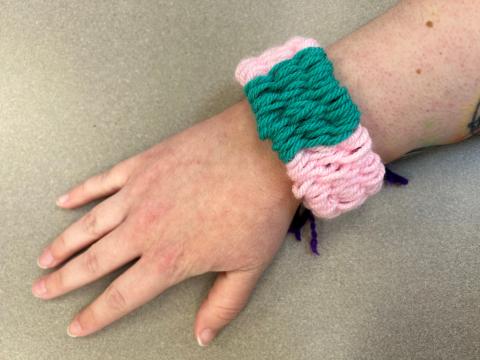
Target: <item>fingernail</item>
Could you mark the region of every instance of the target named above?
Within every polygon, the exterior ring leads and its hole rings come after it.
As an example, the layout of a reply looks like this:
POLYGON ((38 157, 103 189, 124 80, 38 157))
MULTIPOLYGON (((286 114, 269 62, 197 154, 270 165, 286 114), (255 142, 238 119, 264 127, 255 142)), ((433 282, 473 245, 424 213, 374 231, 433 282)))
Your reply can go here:
POLYGON ((47 250, 46 248, 38 259, 37 263, 39 267, 45 269, 49 267, 53 264, 54 260, 53 256, 50 250, 47 247, 47 250))
POLYGON ((57 205, 62 205, 66 203, 69 197, 69 196, 70 195, 66 194, 58 198, 57 203, 57 205))
POLYGON ((39 279, 34 285, 32 289, 32 291, 33 295, 37 297, 41 297, 47 293, 47 287, 46 289, 45 279, 39 279))
POLYGON ((67 334, 71 337, 78 337, 82 330, 82 328, 78 320, 74 320, 67 329, 67 334))
POLYGON ((212 330, 207 328, 207 329, 202 330, 200 334, 197 338, 197 341, 200 346, 204 347, 208 345, 213 339, 215 335, 213 331, 212 330))

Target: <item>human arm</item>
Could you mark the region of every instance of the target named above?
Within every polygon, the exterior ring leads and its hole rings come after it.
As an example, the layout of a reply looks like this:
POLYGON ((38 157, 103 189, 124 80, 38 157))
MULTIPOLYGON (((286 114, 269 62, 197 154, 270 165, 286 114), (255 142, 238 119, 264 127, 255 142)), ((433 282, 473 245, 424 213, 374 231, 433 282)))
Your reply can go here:
MULTIPOLYGON (((246 103, 241 102, 223 113, 171 137, 152 149, 116 166, 114 170, 72 191, 70 199, 62 207, 73 208, 101 196, 114 194, 59 237, 50 248, 55 256, 55 266, 77 251, 93 243, 88 250, 45 278, 47 291, 42 297, 53 298, 92 281, 131 259, 140 259, 127 272, 119 277, 93 305, 82 311, 77 317, 83 328, 79 335, 88 335, 161 293, 165 288, 184 278, 210 271, 219 271, 219 278, 197 316, 195 334, 208 327, 217 332, 230 321, 245 304, 258 278, 280 245, 298 201, 291 196, 290 183, 281 164, 267 142, 258 141, 255 131, 255 122, 246 103)), ((364 114, 362 122, 370 131, 376 151, 387 162, 422 144, 418 124, 424 124, 420 111, 403 117, 399 111, 405 111, 416 104, 417 98, 408 99, 408 95, 426 91, 414 82, 404 84, 405 99, 399 103, 392 89, 408 79, 412 81, 418 77, 398 76, 397 82, 387 82, 373 62, 360 63, 361 57, 354 52, 357 43, 367 47, 375 45, 373 34, 389 35, 390 21, 402 22, 394 15, 400 11, 396 8, 384 16, 393 16, 388 22, 382 17, 327 49, 334 62, 338 77, 346 84, 364 114), (364 80, 378 75, 377 83, 386 87, 384 92, 364 80), (393 102, 393 108, 382 108, 383 100, 393 102), (376 94, 370 89, 379 90, 379 100, 373 103, 376 94), (378 30, 365 31, 377 25, 378 30)), ((397 61, 386 48, 377 54, 395 73, 397 61)), ((442 120, 461 126, 461 119, 444 116, 442 120)), ((395 43, 400 35, 392 32, 390 42, 395 43)), ((458 83, 443 83, 443 90, 458 83)), ((450 129, 438 129, 439 133, 447 135, 450 129)), ((418 29, 427 29, 422 19, 418 29)), ((474 82, 476 74, 467 76, 474 82)), ((436 19, 431 30, 438 28, 436 19)), ((418 5, 412 4, 410 10, 414 11, 418 5)))
POLYGON ((388 12, 341 40, 328 47, 327 52, 335 65, 337 78, 350 89, 352 97, 362 111, 362 124, 368 128, 376 151, 387 164, 413 149, 459 142, 477 133, 480 126, 480 113, 478 109, 480 102, 480 69, 478 60, 480 56, 480 25, 478 21, 480 14, 480 3, 473 1, 408 0, 402 1, 388 12))

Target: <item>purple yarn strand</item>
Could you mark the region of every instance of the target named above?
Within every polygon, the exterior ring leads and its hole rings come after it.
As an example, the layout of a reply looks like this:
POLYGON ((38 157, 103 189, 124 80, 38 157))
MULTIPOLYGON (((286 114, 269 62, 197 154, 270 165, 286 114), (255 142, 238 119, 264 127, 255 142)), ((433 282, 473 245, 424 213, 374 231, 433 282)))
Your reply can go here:
POLYGON ((317 247, 318 247, 318 240, 317 235, 315 218, 311 211, 301 206, 299 206, 290 225, 288 232, 294 234, 297 241, 301 241, 301 229, 306 223, 308 220, 310 223, 310 230, 311 234, 310 247, 311 250, 314 254, 319 255, 317 247))
MULTIPOLYGON (((308 220, 310 223, 310 232, 311 236, 310 241, 310 248, 313 254, 319 255, 318 248, 318 234, 317 234, 315 217, 310 210, 300 205, 297 209, 288 230, 289 233, 293 233, 297 241, 301 241, 301 230, 308 220)), ((389 184, 400 185, 407 185, 409 181, 408 179, 400 175, 385 167, 385 172, 384 181, 389 184)))
POLYGON ((385 174, 384 179, 387 183, 397 185, 407 185, 409 181, 408 180, 408 179, 392 171, 387 167, 385 167, 385 174))
POLYGON ((295 229, 294 234, 297 241, 301 241, 301 233, 300 229, 295 229))
POLYGON ((310 247, 312 252, 317 255, 319 255, 318 250, 318 242, 317 238, 316 225, 315 218, 311 212, 312 211, 307 211, 309 212, 309 216, 311 233, 310 247))
POLYGON ((302 211, 301 210, 302 206, 299 206, 297 209, 293 219, 290 225, 288 232, 294 234, 297 241, 301 241, 301 229, 307 221, 308 219, 308 214, 306 210, 302 211))

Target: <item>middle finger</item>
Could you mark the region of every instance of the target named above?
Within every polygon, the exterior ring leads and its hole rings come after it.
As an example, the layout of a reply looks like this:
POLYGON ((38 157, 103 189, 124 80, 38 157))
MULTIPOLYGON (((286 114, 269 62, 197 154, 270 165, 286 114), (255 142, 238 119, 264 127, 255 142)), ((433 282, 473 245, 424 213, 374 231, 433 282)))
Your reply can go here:
POLYGON ((126 203, 123 198, 123 194, 120 192, 102 202, 69 227, 48 246, 42 253, 38 261, 39 266, 43 268, 50 268, 56 266, 80 250, 102 237, 120 224, 125 218, 127 211, 126 203))
POLYGON ((111 272, 130 261, 140 256, 141 250, 136 241, 129 241, 128 223, 123 223, 121 225, 93 245, 86 251, 68 262, 58 270, 42 277, 35 282, 32 289, 33 293, 38 297, 45 299, 50 299, 64 294, 94 281, 111 272))

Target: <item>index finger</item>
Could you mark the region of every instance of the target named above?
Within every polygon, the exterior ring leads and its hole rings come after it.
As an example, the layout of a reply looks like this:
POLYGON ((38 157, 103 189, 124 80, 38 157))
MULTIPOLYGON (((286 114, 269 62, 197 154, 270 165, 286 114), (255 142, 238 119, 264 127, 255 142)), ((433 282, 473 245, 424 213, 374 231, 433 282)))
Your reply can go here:
POLYGON ((57 205, 63 208, 69 209, 78 207, 86 204, 96 199, 114 194, 125 185, 135 165, 137 157, 133 157, 119 163, 108 170, 89 178, 74 187, 57 199, 57 205))

